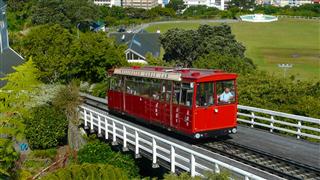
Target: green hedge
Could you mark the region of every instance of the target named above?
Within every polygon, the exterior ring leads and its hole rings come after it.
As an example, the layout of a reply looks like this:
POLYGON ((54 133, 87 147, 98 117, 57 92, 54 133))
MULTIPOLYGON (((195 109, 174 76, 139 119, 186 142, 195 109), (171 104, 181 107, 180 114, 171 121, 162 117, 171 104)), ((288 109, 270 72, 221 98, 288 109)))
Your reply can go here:
POLYGON ((139 170, 135 163, 134 159, 129 155, 125 155, 118 152, 114 152, 109 145, 99 142, 94 142, 86 145, 81 149, 79 150, 78 155, 78 159, 80 163, 95 163, 110 164, 121 169, 127 173, 130 177, 138 177, 139 175, 139 170))
POLYGON ((26 122, 26 128, 25 133, 28 140, 29 144, 32 149, 46 149, 54 147, 63 143, 65 139, 67 134, 67 130, 68 122, 66 117, 64 113, 50 106, 41 106, 33 108, 31 114, 31 118, 27 118, 25 124, 26 122))

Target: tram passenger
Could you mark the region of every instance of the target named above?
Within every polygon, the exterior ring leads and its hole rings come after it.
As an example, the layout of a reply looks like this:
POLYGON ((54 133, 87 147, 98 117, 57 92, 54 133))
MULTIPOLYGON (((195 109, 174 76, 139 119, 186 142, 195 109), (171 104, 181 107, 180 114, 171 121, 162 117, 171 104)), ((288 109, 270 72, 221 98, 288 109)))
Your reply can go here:
POLYGON ((223 93, 219 95, 218 96, 219 101, 223 103, 229 103, 232 99, 233 101, 234 96, 230 90, 230 88, 226 87, 223 93))
POLYGON ((152 95, 154 100, 160 100, 160 94, 162 93, 157 91, 152 95))

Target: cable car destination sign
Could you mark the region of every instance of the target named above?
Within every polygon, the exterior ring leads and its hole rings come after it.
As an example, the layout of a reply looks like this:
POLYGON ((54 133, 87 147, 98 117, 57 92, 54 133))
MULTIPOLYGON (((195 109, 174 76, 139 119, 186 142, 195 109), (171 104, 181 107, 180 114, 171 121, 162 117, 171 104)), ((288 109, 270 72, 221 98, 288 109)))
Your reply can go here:
POLYGON ((146 70, 128 69, 120 68, 122 69, 116 69, 114 70, 114 74, 123 75, 133 76, 151 78, 157 79, 172 80, 177 81, 181 81, 181 75, 180 73, 166 72, 150 71, 146 70))

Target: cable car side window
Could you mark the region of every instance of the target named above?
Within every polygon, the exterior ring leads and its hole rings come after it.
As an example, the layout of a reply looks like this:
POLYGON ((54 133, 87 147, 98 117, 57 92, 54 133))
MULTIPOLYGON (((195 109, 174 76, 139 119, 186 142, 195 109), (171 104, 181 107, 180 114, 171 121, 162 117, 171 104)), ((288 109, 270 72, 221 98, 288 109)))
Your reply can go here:
POLYGON ((214 90, 214 83, 212 82, 203 82, 201 83, 197 83, 197 88, 196 101, 196 105, 202 107, 204 107, 214 105, 214 96, 213 98, 214 90))
POLYGON ((193 90, 193 84, 191 83, 182 83, 181 87, 181 91, 180 104, 186 106, 190 107, 192 106, 193 90))
POLYGON ((122 80, 122 76, 114 75, 110 78, 110 90, 118 91, 122 91, 122 84, 123 84, 122 80))
POLYGON ((234 84, 234 80, 228 80, 226 81, 220 81, 216 82, 216 89, 218 104, 227 104, 234 103, 236 98, 235 88, 234 84))
POLYGON ((162 81, 163 80, 155 79, 151 79, 150 93, 151 91, 150 97, 152 97, 152 99, 156 100, 160 100, 162 93, 161 89, 162 81))
POLYGON ((137 95, 137 87, 138 87, 135 81, 135 79, 136 78, 132 77, 128 76, 130 77, 126 77, 126 82, 125 80, 126 84, 126 93, 134 95, 137 95))
POLYGON ((175 104, 179 104, 180 97, 181 83, 179 82, 174 82, 174 90, 172 96, 173 96, 172 99, 172 103, 175 104))

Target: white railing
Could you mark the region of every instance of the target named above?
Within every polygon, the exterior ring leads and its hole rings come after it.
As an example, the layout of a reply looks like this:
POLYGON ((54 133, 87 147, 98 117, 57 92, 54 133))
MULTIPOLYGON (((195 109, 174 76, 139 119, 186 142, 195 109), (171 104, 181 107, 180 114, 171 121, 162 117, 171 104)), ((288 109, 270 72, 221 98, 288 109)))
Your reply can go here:
POLYGON ((119 120, 107 114, 103 114, 84 106, 80 106, 80 117, 84 122, 84 126, 89 128, 92 132, 96 129, 101 136, 104 131, 104 138, 112 140, 113 144, 117 144, 117 139, 121 139, 123 147, 123 150, 128 150, 128 143, 134 146, 135 156, 139 158, 141 150, 152 154, 152 159, 153 167, 157 167, 160 159, 170 164, 171 172, 176 172, 176 167, 191 173, 191 176, 202 175, 206 171, 212 171, 219 173, 223 168, 247 180, 252 179, 263 179, 263 178, 228 164, 212 158, 206 155, 192 149, 176 143, 170 140, 162 138, 156 135, 119 120))
POLYGON ((302 136, 319 140, 320 138, 320 119, 313 118, 295 115, 274 111, 263 109, 248 106, 238 105, 238 122, 242 122, 250 125, 251 127, 258 126, 269 129, 271 133, 275 130, 292 134, 296 135, 298 139, 302 136))

